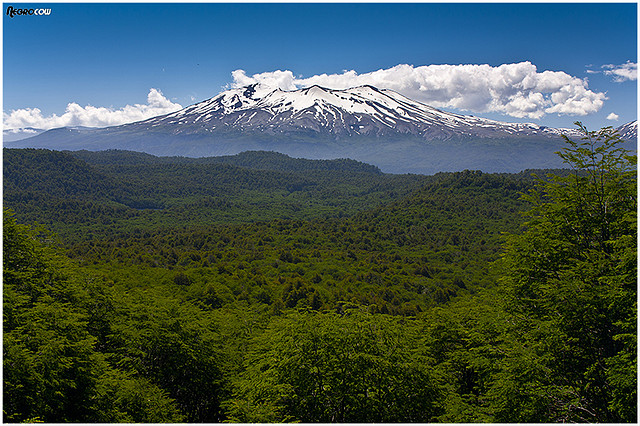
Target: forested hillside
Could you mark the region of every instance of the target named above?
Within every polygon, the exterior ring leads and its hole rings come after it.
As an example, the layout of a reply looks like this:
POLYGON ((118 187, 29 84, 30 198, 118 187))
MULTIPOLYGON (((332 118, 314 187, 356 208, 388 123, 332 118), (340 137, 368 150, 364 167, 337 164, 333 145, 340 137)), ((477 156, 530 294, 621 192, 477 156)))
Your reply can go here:
POLYGON ((595 133, 583 130, 586 140, 570 141, 560 154, 568 169, 497 175, 470 171, 429 176, 381 174, 376 168, 348 160, 317 162, 258 152, 207 159, 162 158, 122 151, 95 153, 5 149, 4 154, 4 219, 4 359, 4 422, 107 422, 636 422, 637 285, 636 163, 609 128, 595 133))
POLYGON ((133 164, 227 164, 251 169, 262 170, 297 172, 322 171, 359 172, 381 174, 380 170, 375 166, 349 159, 325 160, 313 160, 297 158, 292 158, 282 153, 262 151, 247 151, 236 155, 213 157, 201 157, 197 158, 181 157, 160 157, 138 152, 118 150, 110 150, 94 152, 83 150, 79 151, 66 151, 71 155, 92 164, 114 165, 133 164))
POLYGON ((163 229, 187 226, 194 227, 222 223, 254 222, 259 220, 345 217, 409 194, 418 188, 426 177, 415 175, 383 175, 374 167, 348 160, 321 161, 297 160, 272 153, 250 153, 234 157, 245 166, 223 164, 229 157, 202 159, 164 158, 122 151, 64 153, 32 149, 16 150, 4 149, 4 201, 6 206, 13 208, 20 221, 46 223, 65 239, 91 238, 95 235, 109 235, 139 229, 163 229))

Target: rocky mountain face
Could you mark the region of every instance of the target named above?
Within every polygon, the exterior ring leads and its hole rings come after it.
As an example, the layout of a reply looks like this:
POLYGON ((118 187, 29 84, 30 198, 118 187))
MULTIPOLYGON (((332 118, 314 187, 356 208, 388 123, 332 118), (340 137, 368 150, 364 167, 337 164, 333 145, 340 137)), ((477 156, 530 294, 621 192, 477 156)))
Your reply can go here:
MULTIPOLYGON (((508 123, 445 112, 409 99, 393 91, 364 86, 341 90, 326 89, 318 86, 292 91, 273 90, 255 85, 225 91, 214 97, 169 114, 134 123, 100 129, 74 128, 55 129, 25 140, 4 144, 11 147, 39 147, 52 149, 87 150, 122 149, 166 156, 179 155, 193 157, 231 155, 250 150, 276 151, 293 156, 314 159, 350 158, 376 165, 386 172, 401 173, 431 173, 469 169, 477 169, 489 172, 517 172, 527 168, 561 167, 562 163, 554 152, 562 147, 561 135, 578 136, 574 129, 558 129, 523 123, 508 123)), ((636 135, 638 125, 629 122, 625 135, 636 135)))

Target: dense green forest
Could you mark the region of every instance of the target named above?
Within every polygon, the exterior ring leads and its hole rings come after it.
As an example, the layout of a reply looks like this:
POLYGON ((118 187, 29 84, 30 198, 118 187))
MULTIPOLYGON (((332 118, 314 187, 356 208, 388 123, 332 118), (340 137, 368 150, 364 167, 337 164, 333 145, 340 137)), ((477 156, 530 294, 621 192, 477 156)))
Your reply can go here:
MULTIPOLYGON (((217 162, 210 159, 162 158, 124 151, 88 152, 67 153, 33 149, 15 150, 5 149, 4 154, 4 203, 13 208, 22 221, 47 223, 65 240, 82 237, 92 239, 99 235, 111 235, 135 229, 161 229, 202 226, 221 223, 244 223, 277 219, 301 219, 345 217, 409 194, 420 186, 424 177, 415 175, 382 175, 377 168, 350 160, 339 160, 311 162, 263 152, 241 154, 235 157, 239 165, 217 162)), ((229 158, 219 157, 227 162, 229 158)))
POLYGON ((637 221, 636 162, 610 127, 594 133, 582 128, 586 138, 567 142, 560 154, 568 169, 493 175, 471 171, 433 175, 385 175, 372 166, 349 160, 318 161, 294 159, 277 153, 253 152, 233 156, 202 159, 156 157, 124 151, 60 152, 41 150, 4 150, 3 307, 4 422, 635 422, 637 418, 637 221))

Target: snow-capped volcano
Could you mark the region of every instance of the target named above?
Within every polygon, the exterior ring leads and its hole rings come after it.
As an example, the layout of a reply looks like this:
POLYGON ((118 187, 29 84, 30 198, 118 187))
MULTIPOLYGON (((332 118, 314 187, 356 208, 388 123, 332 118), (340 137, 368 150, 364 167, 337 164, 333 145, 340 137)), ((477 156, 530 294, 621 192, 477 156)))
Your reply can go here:
POLYGON ((145 152, 156 155, 206 156, 231 155, 250 150, 276 151, 296 157, 315 159, 350 158, 375 165, 386 172, 407 173, 430 173, 471 169, 493 172, 517 172, 529 168, 564 167, 562 160, 554 153, 565 146, 560 134, 579 138, 576 130, 550 128, 534 124, 508 123, 446 112, 409 99, 393 91, 366 86, 337 90, 314 86, 293 91, 273 90, 257 85, 226 90, 212 98, 175 112, 134 123, 100 129, 63 128, 51 130, 34 137, 10 143, 4 146, 76 150, 81 149, 95 150, 120 149, 145 152))
POLYGON ((231 128, 236 130, 264 132, 275 135, 294 132, 327 134, 336 137, 367 136, 386 137, 398 135, 410 135, 443 140, 470 136, 484 138, 508 137, 517 134, 558 136, 561 132, 573 134, 573 130, 547 128, 532 124, 505 123, 471 116, 465 116, 442 111, 409 99, 392 90, 380 89, 370 86, 363 86, 342 90, 335 90, 314 86, 293 91, 271 90, 255 85, 226 91, 213 98, 188 107, 176 112, 137 123, 150 129, 169 125, 174 127, 175 133, 192 133, 213 132, 231 128))

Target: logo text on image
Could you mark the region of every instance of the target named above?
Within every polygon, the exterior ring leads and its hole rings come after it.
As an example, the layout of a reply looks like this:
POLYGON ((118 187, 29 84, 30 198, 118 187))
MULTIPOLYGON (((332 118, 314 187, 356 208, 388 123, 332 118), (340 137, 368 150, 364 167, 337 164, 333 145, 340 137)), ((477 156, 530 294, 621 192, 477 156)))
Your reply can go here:
POLYGON ((47 16, 51 14, 51 9, 40 8, 34 9, 17 8, 17 9, 12 6, 8 6, 6 11, 6 15, 10 16, 12 18, 16 16, 47 16))

